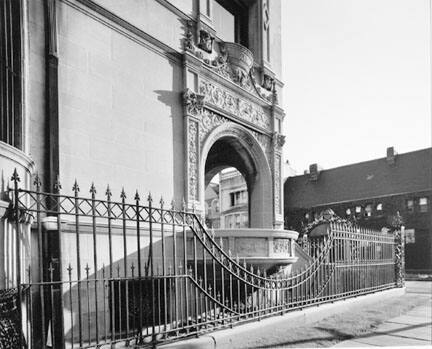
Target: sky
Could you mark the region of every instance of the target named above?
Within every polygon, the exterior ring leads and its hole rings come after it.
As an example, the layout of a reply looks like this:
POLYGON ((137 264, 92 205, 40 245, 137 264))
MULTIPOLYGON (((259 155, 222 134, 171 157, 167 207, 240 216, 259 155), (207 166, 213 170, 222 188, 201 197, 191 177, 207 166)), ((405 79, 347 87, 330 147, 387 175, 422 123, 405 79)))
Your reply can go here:
POLYGON ((282 0, 282 48, 284 92, 283 97, 283 106, 285 110, 284 131, 286 138, 284 157, 299 175, 313 163, 317 163, 325 169, 386 156, 386 147, 393 146, 399 154, 431 146, 432 129, 431 118, 431 74, 430 47, 431 37, 429 0, 282 0))

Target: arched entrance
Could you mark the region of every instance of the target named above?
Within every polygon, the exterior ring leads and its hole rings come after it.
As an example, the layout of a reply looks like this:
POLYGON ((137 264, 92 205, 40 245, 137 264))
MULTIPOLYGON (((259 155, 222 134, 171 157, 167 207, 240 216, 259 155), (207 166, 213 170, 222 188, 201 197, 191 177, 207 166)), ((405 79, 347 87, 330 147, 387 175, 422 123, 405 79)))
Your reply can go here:
POLYGON ((243 176, 246 181, 249 195, 249 227, 254 228, 273 228, 273 201, 272 178, 270 168, 263 150, 259 144, 248 130, 242 126, 229 122, 219 126, 210 133, 204 142, 201 152, 199 173, 201 186, 200 187, 200 197, 204 198, 204 191, 212 178, 219 172, 225 168, 230 167, 236 168, 243 176))

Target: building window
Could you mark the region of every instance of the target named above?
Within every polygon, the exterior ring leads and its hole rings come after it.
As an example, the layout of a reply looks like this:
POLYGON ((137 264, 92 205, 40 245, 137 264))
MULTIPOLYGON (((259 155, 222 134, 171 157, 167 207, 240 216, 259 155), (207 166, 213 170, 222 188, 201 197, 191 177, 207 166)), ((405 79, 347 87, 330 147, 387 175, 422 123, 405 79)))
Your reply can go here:
POLYGON ((367 204, 365 207, 365 209, 364 216, 367 217, 371 217, 372 215, 372 204, 367 204))
POLYGON ((423 198, 419 198, 419 208, 420 212, 427 212, 428 210, 428 198, 426 197, 421 197, 423 198))
POLYGON ((414 200, 412 199, 408 199, 406 202, 406 207, 407 211, 411 213, 414 212, 414 200))
POLYGON ((236 221, 236 228, 240 228, 241 224, 241 217, 238 213, 235 217, 236 221))
POLYGON ((213 23, 216 31, 216 35, 222 40, 228 42, 236 42, 241 44, 246 47, 248 47, 248 13, 249 11, 248 6, 241 1, 237 0, 216 0, 213 4, 213 23))
POLYGON ((356 214, 360 214, 362 210, 361 206, 356 206, 355 209, 356 214))
POLYGON ((382 203, 378 203, 376 206, 376 211, 382 211, 383 209, 383 204, 382 203))
POLYGON ((241 204, 247 203, 247 191, 243 190, 244 191, 238 191, 230 193, 230 200, 231 206, 235 206, 241 204))
POLYGON ((345 212, 346 214, 346 216, 350 216, 351 214, 351 209, 349 208, 347 208, 345 212))
POLYGON ((0 66, 0 140, 17 148, 22 149, 21 114, 21 16, 21 1, 7 0, 0 2, 0 66))
POLYGON ((232 228, 232 215, 227 215, 225 218, 225 227, 228 228, 232 228))

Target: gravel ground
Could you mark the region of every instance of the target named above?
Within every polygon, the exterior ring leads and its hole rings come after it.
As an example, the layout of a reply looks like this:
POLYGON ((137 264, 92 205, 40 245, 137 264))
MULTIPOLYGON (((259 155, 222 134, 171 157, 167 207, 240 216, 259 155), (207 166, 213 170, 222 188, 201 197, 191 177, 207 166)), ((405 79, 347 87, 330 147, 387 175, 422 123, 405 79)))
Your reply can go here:
MULTIPOLYGON (((241 346, 236 346, 236 348, 282 348, 325 347, 330 347, 341 341, 353 338, 363 335, 370 332, 383 322, 391 318, 399 316, 405 313, 415 307, 425 304, 431 296, 429 292, 430 286, 430 282, 423 282, 422 290, 426 285, 426 292, 410 292, 410 287, 408 284, 408 290, 405 295, 395 298, 381 301, 378 303, 366 305, 354 311, 352 310, 334 315, 317 322, 304 326, 287 328, 279 327, 269 333, 268 329, 260 331, 259 329, 255 332, 253 336, 246 338, 241 346)), ((418 288, 418 283, 410 285, 418 288)))

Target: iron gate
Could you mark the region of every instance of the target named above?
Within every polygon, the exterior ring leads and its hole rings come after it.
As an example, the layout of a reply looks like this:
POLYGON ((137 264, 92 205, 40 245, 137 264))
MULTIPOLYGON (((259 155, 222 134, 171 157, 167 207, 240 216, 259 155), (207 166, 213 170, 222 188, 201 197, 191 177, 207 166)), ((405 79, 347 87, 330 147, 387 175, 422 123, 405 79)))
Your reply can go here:
POLYGON ((22 325, 21 340, 24 347, 39 348, 49 345, 58 348, 91 348, 111 343, 121 342, 145 346, 211 331, 313 305, 401 286, 403 282, 403 246, 400 234, 392 235, 363 229, 343 223, 330 222, 327 235, 309 241, 308 252, 314 259, 301 270, 287 277, 279 274, 268 275, 243 261, 224 248, 222 240, 206 229, 199 215, 176 207, 173 202, 168 208, 162 199, 155 205, 150 194, 144 201, 137 192, 129 202, 123 190, 119 200, 115 200, 108 186, 103 196, 97 196, 96 188, 92 184, 89 196, 81 196, 78 184, 74 183, 72 196, 61 194, 59 182, 54 193, 41 192, 41 182, 36 177, 34 190, 19 188, 19 176, 15 173, 13 177, 14 188, 11 192, 11 213, 8 219, 12 221, 17 237, 28 231, 36 251, 28 265, 22 265, 20 247, 17 247, 18 287, 18 302, 17 313, 22 325), (61 260, 43 260, 48 236, 59 238, 61 249, 61 260))

